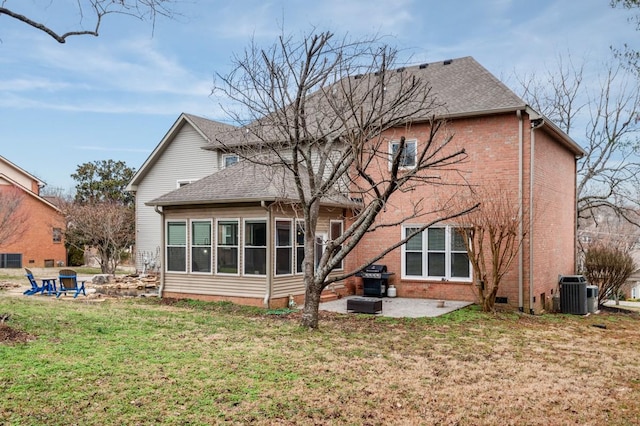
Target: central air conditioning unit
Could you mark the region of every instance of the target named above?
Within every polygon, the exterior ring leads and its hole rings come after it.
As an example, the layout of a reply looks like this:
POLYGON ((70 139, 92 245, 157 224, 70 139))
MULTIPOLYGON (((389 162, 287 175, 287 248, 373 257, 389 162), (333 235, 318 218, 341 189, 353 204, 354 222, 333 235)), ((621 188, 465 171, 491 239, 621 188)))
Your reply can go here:
POLYGON ((559 282, 560 290, 560 304, 562 313, 581 315, 586 315, 589 311, 587 301, 587 281, 585 277, 581 275, 566 275, 564 276, 560 276, 559 282))

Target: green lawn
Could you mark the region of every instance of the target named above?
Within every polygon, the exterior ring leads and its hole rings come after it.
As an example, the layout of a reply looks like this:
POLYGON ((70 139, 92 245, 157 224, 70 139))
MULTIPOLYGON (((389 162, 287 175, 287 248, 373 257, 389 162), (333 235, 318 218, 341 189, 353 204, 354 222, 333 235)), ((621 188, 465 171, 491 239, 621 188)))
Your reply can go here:
POLYGON ((184 302, 169 303, 151 299, 112 300, 97 302, 10 297, 0 294, 0 314, 10 313, 9 327, 32 335, 33 340, 22 343, 0 343, 0 425, 56 425, 155 424, 180 425, 233 424, 334 424, 338 425, 431 424, 595 424, 634 425, 640 417, 640 321, 634 316, 613 314, 585 317, 554 315, 530 317, 513 314, 482 314, 472 307, 437 319, 396 320, 358 315, 323 314, 320 331, 309 332, 298 327, 298 314, 274 313, 222 303, 184 302))

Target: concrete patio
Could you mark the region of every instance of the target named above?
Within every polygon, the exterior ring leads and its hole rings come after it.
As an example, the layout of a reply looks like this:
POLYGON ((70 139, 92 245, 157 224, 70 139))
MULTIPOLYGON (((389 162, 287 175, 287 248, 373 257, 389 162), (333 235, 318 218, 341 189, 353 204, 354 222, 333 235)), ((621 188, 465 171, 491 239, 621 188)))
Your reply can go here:
MULTIPOLYGON (((365 299, 382 300, 382 311, 374 315, 389 317, 403 318, 436 317, 462 308, 471 305, 471 302, 455 301, 444 301, 444 307, 438 307, 441 301, 432 299, 397 298, 382 297, 384 298, 365 297, 365 299)), ((325 311, 341 313, 350 313, 347 310, 347 301, 351 298, 363 298, 363 296, 348 296, 337 300, 321 303, 319 307, 320 311, 325 311)))

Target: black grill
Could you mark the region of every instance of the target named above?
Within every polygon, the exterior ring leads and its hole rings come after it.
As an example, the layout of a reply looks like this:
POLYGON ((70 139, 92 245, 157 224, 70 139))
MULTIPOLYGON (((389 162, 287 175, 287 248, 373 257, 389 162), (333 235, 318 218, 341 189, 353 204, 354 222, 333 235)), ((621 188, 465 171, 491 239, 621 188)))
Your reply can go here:
POLYGON ((394 274, 387 272, 387 265, 371 264, 362 271, 355 275, 363 279, 363 294, 366 296, 373 296, 382 297, 387 295, 388 283, 389 277, 394 274))

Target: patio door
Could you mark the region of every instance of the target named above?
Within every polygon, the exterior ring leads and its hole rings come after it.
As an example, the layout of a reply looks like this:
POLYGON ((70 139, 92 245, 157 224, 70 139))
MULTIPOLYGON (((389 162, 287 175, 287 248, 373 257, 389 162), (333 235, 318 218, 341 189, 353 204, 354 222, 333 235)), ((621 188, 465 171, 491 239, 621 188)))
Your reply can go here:
POLYGON ((326 247, 327 235, 326 233, 319 233, 315 235, 314 256, 314 267, 317 269, 319 263, 325 248, 326 247))

